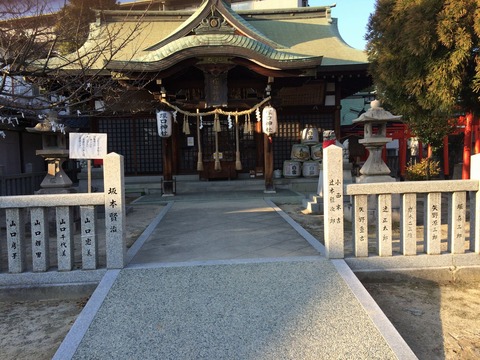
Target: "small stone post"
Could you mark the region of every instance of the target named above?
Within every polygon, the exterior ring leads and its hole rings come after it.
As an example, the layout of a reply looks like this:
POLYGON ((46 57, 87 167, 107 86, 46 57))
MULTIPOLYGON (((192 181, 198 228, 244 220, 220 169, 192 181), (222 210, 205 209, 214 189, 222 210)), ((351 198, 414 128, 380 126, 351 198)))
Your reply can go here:
POLYGON ((20 273, 24 271, 26 266, 25 257, 25 214, 23 209, 14 208, 12 209, 6 209, 6 227, 7 239, 8 271, 11 273, 20 273))
POLYGON ((122 269, 126 264, 126 223, 124 177, 124 163, 123 156, 115 153, 110 153, 104 157, 104 176, 105 210, 106 249, 107 269, 122 269))
POLYGON ((401 207, 400 231, 401 233, 400 241, 401 245, 401 250, 402 254, 406 256, 411 255, 417 255, 417 247, 416 240, 417 242, 416 230, 417 198, 416 194, 402 194, 401 207))
POLYGON ((324 239, 327 258, 344 258, 344 225, 343 202, 343 149, 335 145, 330 145, 324 149, 323 166, 324 202, 324 239))
POLYGON ((32 252, 33 272, 43 272, 47 271, 50 265, 49 260, 49 231, 48 212, 48 208, 32 208, 30 212, 31 214, 31 228, 32 252))
POLYGON ((377 240, 378 256, 392 256, 392 200, 390 194, 380 194, 377 198, 377 208, 378 212, 377 219, 377 240))
POLYGON ((462 191, 458 192, 454 192, 450 195, 450 199, 448 207, 449 224, 448 235, 448 251, 453 254, 460 254, 465 252, 465 233, 466 211, 466 192, 462 191))
MULTIPOLYGON (((470 215, 470 250, 476 252, 474 253, 480 254, 480 185, 476 192, 471 194, 470 215)), ((471 157, 471 172, 470 177, 472 180, 476 180, 480 181, 480 154, 476 154, 471 157)))
POLYGON ((98 262, 98 248, 97 229, 96 225, 97 217, 96 210, 95 206, 80 206, 81 218, 81 237, 82 259, 82 269, 87 270, 92 270, 97 268, 98 262))
POLYGON ((60 206, 56 208, 56 218, 57 240, 57 248, 58 270, 61 271, 72 271, 74 264, 74 252, 73 229, 73 208, 66 206, 60 206))
POLYGON ((429 255, 437 255, 441 254, 441 193, 432 192, 427 194, 426 199, 425 211, 424 216, 424 244, 425 252, 429 255))
POLYGON ((357 195, 353 197, 353 214, 352 219, 354 231, 353 237, 354 241, 354 252, 356 257, 368 257, 368 195, 357 195))

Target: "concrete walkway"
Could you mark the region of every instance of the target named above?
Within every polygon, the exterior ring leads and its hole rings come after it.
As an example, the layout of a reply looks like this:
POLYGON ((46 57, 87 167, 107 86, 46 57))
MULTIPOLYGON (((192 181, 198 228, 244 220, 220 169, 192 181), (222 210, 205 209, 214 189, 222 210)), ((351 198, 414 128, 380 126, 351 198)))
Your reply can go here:
MULTIPOLYGON (((342 260, 327 261, 322 255, 322 245, 295 223, 260 192, 231 196, 229 200, 209 195, 188 202, 188 197, 174 197, 132 248, 129 254, 130 262, 126 269, 107 273, 55 355, 55 359, 300 359, 396 359, 415 359, 414 355, 394 328, 342 260)), ((146 202, 165 200, 147 196, 139 200, 146 202)))

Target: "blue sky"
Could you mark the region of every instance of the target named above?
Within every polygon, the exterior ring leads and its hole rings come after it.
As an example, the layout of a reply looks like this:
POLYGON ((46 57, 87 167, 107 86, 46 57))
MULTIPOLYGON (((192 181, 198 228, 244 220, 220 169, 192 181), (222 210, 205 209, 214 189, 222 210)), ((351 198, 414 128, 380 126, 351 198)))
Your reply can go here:
POLYGON ((343 39, 351 46, 358 49, 365 49, 365 42, 364 38, 366 31, 366 26, 370 15, 374 10, 376 0, 333 0, 329 1, 323 0, 309 0, 309 6, 324 6, 336 3, 336 5, 332 10, 332 17, 338 18, 338 27, 343 39))

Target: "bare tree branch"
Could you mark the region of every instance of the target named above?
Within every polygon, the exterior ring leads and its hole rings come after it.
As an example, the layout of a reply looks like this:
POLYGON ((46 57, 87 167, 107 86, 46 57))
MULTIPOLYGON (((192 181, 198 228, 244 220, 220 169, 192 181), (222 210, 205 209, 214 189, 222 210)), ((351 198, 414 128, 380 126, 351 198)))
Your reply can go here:
MULTIPOLYGON (((73 24, 72 32, 59 31, 55 24, 62 23, 67 13, 52 5, 52 0, 4 0, 0 5, 0 113, 6 109, 34 114, 42 113, 52 109, 59 111, 67 109, 87 114, 93 110, 92 102, 96 99, 103 98, 106 103, 106 111, 110 107, 115 107, 115 101, 120 101, 126 90, 145 91, 145 86, 150 80, 152 76, 140 75, 133 84, 120 83, 108 69, 108 65, 128 46, 132 47, 143 26, 144 15, 136 13, 136 21, 118 21, 111 27, 102 26, 104 15, 103 11, 96 11, 97 22, 90 24, 89 38, 85 41, 83 27, 79 24, 73 24), (75 51, 64 54, 60 45, 67 42, 77 44, 75 51), (83 44, 79 46, 81 40, 83 44)), ((62 0, 53 5, 64 5, 62 0)), ((132 59, 136 54, 130 54, 132 59)))

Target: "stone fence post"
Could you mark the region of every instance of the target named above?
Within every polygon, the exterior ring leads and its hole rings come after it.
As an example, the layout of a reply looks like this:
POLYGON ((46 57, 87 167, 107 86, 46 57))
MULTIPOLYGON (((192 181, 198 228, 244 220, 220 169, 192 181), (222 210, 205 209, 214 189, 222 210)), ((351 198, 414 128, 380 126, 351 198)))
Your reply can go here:
POLYGON ((124 160, 123 156, 115 153, 110 153, 104 157, 104 183, 105 205, 105 220, 106 242, 106 251, 107 269, 122 269, 126 264, 126 221, 125 200, 124 177, 124 160))
POLYGON ((344 258, 344 220, 343 197, 343 149, 335 145, 331 145, 323 150, 323 193, 324 215, 324 240, 327 258, 344 258))
MULTIPOLYGON (((470 246, 471 250, 480 255, 480 185, 476 192, 473 192, 471 197, 470 216, 470 246)), ((480 154, 476 154, 471 157, 471 170, 470 179, 480 181, 480 154)))

